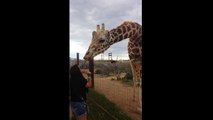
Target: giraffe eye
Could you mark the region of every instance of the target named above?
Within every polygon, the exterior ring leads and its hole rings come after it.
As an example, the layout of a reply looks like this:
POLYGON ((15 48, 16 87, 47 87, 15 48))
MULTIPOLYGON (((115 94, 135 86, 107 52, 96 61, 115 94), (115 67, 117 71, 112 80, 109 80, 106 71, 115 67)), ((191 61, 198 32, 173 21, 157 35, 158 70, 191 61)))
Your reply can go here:
POLYGON ((103 43, 105 40, 101 38, 99 41, 101 43, 103 43))

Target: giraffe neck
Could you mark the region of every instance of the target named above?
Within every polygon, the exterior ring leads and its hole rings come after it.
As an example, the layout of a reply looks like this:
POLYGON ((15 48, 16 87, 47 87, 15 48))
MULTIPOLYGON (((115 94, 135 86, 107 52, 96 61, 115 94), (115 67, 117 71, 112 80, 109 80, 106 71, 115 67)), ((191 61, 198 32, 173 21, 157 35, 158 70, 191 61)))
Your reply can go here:
POLYGON ((137 23, 133 22, 125 22, 119 26, 118 27, 111 30, 110 31, 110 37, 109 44, 111 45, 118 42, 123 40, 127 38, 134 38, 132 39, 139 37, 143 36, 142 35, 142 26, 137 23))

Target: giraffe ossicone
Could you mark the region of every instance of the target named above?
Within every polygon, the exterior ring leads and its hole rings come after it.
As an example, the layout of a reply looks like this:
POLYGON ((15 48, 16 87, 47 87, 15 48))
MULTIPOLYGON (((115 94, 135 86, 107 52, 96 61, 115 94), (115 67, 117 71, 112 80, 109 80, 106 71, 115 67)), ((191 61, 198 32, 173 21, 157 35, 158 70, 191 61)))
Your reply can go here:
POLYGON ((88 49, 84 57, 85 60, 89 60, 94 57, 107 50, 111 45, 121 41, 127 38, 129 38, 128 45, 128 51, 130 62, 131 67, 133 75, 133 100, 136 100, 136 90, 138 90, 138 96, 137 96, 139 103, 139 110, 142 110, 142 62, 142 25, 138 24, 139 23, 128 21, 126 21, 122 23, 122 24, 115 28, 111 30, 105 30, 105 27, 103 22, 101 27, 100 29, 100 25, 97 25, 96 31, 92 31, 92 39, 88 49))

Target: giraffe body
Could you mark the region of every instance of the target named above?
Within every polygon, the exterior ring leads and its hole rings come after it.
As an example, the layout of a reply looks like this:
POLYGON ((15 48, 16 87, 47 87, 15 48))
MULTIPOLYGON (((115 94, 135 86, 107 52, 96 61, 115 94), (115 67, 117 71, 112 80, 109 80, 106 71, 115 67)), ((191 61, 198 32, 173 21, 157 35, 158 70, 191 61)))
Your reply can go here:
POLYGON ((136 100, 136 90, 138 90, 139 108, 139 110, 142 110, 142 69, 142 26, 136 22, 126 21, 116 28, 113 29, 109 31, 107 29, 106 31, 103 23, 101 29, 99 25, 97 25, 97 30, 92 32, 92 40, 88 49, 84 57, 85 60, 88 60, 107 50, 111 45, 123 40, 127 38, 129 38, 128 45, 128 52, 130 60, 130 63, 133 75, 133 100, 136 100))

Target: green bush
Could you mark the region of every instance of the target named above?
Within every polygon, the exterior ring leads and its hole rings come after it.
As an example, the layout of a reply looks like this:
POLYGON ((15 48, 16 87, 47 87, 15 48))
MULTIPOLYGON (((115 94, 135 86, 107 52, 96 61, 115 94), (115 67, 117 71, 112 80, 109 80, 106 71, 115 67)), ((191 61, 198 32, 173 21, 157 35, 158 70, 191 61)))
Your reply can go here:
POLYGON ((117 79, 121 79, 119 77, 121 76, 118 76, 122 73, 126 73, 128 74, 127 77, 128 79, 132 79, 132 73, 129 61, 118 61, 114 63, 113 63, 106 61, 100 62, 101 61, 97 62, 94 62, 94 66, 96 70, 97 69, 98 70, 94 73, 98 74, 109 75, 114 75, 117 79))
POLYGON ((99 69, 98 68, 95 72, 95 74, 102 74, 102 71, 99 69))
POLYGON ((132 71, 130 74, 129 72, 127 73, 126 74, 124 78, 126 80, 132 80, 133 78, 132 71))

